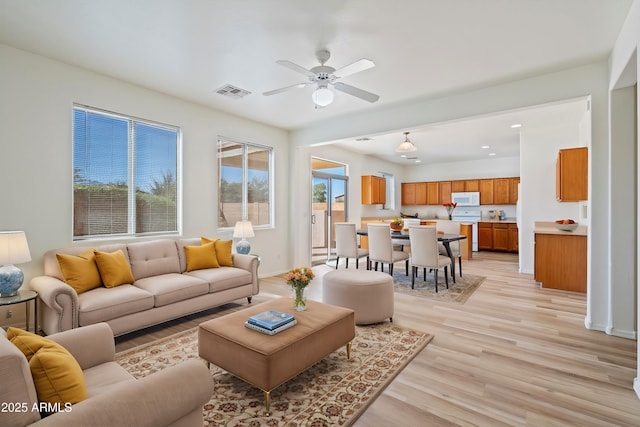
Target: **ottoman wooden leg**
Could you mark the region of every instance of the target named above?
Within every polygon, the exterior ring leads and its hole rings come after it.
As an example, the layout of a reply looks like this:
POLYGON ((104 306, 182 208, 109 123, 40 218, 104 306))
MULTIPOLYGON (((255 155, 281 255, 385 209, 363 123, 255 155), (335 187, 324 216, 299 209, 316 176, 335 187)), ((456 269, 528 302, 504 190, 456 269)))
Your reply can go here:
POLYGON ((347 358, 348 359, 350 359, 352 344, 352 342, 351 341, 346 344, 347 358))

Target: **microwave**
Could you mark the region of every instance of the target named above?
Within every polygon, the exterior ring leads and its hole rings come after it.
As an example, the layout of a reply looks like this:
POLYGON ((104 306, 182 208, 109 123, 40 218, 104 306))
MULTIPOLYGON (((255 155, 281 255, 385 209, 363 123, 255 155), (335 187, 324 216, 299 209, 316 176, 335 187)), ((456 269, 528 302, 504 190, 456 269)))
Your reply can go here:
POLYGON ((452 192, 451 195, 451 201, 457 204, 457 206, 480 206, 480 192, 452 192))

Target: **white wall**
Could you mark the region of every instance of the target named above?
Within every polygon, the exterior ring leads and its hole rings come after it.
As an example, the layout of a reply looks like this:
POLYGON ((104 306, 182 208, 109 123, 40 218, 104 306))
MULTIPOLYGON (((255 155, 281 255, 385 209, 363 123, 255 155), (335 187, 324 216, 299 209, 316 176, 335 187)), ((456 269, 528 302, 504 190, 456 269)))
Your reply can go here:
POLYGON ((405 182, 435 181, 486 178, 516 177, 520 175, 520 157, 505 157, 471 161, 418 165, 405 167, 405 182))
POLYGON ((20 266, 25 273, 26 284, 34 276, 42 273, 42 255, 47 250, 72 244, 72 104, 77 103, 182 127, 183 135, 183 235, 193 237, 203 235, 230 238, 231 232, 218 232, 216 137, 220 135, 275 147, 275 174, 276 198, 275 209, 277 218, 275 230, 256 230, 256 237, 251 239, 252 251, 262 256, 260 275, 266 275, 289 268, 287 242, 282 237, 288 234, 288 177, 286 171, 289 160, 288 134, 284 131, 210 109, 140 87, 6 46, 0 44, 0 143, 2 147, 0 158, 0 181, 2 185, 2 208, 0 212, 0 230, 20 229, 26 231, 33 261, 20 266))
POLYGON ((587 225, 587 220, 580 217, 579 202, 556 202, 556 162, 558 150, 562 148, 574 148, 580 146, 579 129, 579 123, 565 125, 534 129, 526 129, 521 132, 520 150, 521 156, 521 179, 520 200, 521 206, 520 231, 520 244, 519 251, 521 272, 533 274, 534 270, 534 223, 538 221, 553 221, 560 218, 571 218, 587 225))

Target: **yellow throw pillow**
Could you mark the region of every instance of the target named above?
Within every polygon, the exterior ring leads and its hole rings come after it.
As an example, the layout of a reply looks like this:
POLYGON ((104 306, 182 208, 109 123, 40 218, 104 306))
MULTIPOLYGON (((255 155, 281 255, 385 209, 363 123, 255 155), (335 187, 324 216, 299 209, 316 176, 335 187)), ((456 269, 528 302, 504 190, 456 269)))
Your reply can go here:
POLYGON ((94 253, 94 249, 90 249, 77 256, 64 254, 55 254, 61 270, 64 281, 68 284, 79 294, 98 287, 102 286, 101 278, 98 269, 94 253))
POLYGON ((39 401, 58 404, 63 408, 65 403, 74 404, 87 399, 88 395, 82 370, 73 356, 63 347, 55 342, 35 334, 11 327, 7 331, 7 338, 23 352, 28 359, 31 372, 39 401))
POLYGON ((118 250, 112 253, 95 251, 96 262, 98 267, 102 281, 105 287, 110 288, 125 284, 130 284, 134 282, 134 278, 129 264, 122 250, 118 250))
POLYGON ((187 267, 187 271, 190 271, 209 268, 219 268, 220 266, 217 259, 213 241, 199 246, 184 246, 187 267))
POLYGON ((226 266, 233 267, 232 246, 233 241, 231 240, 223 241, 219 239, 209 239, 205 237, 201 237, 202 244, 213 242, 215 248, 217 260, 220 266, 226 266))

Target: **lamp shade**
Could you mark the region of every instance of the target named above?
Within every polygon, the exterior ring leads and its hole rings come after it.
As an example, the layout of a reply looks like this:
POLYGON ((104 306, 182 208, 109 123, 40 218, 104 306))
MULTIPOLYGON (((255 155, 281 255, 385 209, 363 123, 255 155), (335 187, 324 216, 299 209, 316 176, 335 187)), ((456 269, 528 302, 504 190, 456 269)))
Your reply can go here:
POLYGON ((395 151, 398 152, 412 152, 417 150, 416 146, 409 140, 408 136, 409 132, 404 132, 405 138, 405 140, 399 144, 395 151))
POLYGON ((25 232, 23 231, 0 231, 0 265, 8 265, 24 263, 31 261, 31 258, 25 232))
POLYGON ((254 233, 251 222, 246 220, 236 222, 233 234, 233 238, 241 238, 243 239, 249 237, 254 237, 254 233))
POLYGON ((319 106, 324 107, 332 103, 334 98, 334 95, 332 91, 326 87, 318 87, 312 94, 312 98, 315 104, 319 106))

